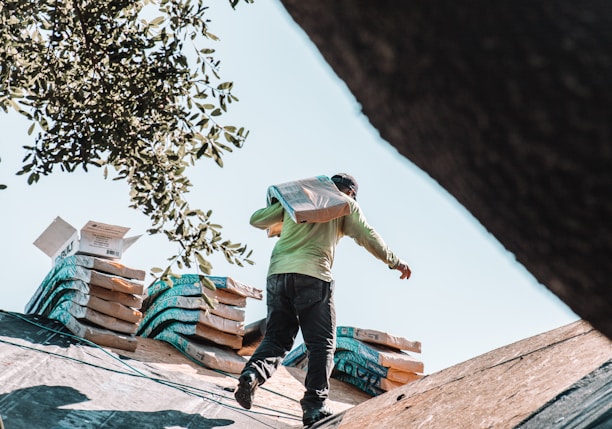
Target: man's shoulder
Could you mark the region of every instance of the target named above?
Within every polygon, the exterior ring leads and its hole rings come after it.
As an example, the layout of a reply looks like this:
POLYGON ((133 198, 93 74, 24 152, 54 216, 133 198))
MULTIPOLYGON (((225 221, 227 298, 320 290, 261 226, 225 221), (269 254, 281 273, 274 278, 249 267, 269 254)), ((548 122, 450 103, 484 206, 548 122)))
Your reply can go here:
POLYGON ((349 214, 353 214, 353 213, 361 211, 360 207, 357 201, 347 196, 347 200, 350 209, 349 214))

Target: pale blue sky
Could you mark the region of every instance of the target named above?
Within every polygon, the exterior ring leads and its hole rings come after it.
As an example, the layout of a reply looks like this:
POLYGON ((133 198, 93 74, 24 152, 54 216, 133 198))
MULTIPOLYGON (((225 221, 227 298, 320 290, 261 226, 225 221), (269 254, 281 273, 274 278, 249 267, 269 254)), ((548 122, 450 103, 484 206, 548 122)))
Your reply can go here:
MULTIPOLYGON (((251 228, 248 222, 251 213, 265 204, 268 185, 324 174, 348 172, 356 177, 360 185, 359 202, 368 219, 392 249, 414 269, 410 281, 399 281, 399 272, 394 272, 346 237, 339 245, 334 268, 338 325, 377 329, 422 342, 423 353, 415 356, 424 362, 426 373, 432 373, 504 345, 569 323, 579 318, 535 279, 461 206, 438 185, 382 139, 363 115, 358 103, 277 1, 259 1, 233 10, 224 2, 214 2, 210 28, 222 41, 210 45, 218 51, 223 79, 234 81, 234 91, 241 101, 233 104, 227 123, 244 126, 252 131, 244 148, 226 156, 223 170, 205 159, 189 172, 195 187, 189 195, 190 205, 214 210, 214 220, 223 225, 226 238, 247 243, 254 251, 256 265, 243 268, 227 264, 222 256, 213 258, 214 275, 227 276, 264 290, 267 264, 274 240, 267 238, 265 232, 251 228)), ((126 184, 103 179, 100 173, 55 174, 30 187, 23 177, 15 176, 24 153, 19 148, 34 141, 27 133, 28 123, 18 116, 1 114, 0 183, 7 183, 10 189, 0 192, 2 252, 0 262, 4 280, 0 283, 0 309, 21 312, 50 268, 50 259, 31 244, 57 215, 79 228, 89 219, 132 228, 129 234, 143 234, 149 225, 146 216, 128 208, 128 190, 126 184)), ((143 236, 125 255, 121 262, 131 267, 145 269, 163 265, 174 248, 163 239, 143 236)), ((250 300, 247 307, 247 323, 265 317, 265 302, 250 300)))

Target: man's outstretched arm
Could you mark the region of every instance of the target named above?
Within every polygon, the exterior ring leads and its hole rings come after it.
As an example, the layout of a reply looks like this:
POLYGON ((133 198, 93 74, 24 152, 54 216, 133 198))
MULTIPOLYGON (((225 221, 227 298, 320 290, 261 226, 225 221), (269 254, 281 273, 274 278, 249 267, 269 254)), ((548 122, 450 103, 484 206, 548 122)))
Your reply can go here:
POLYGON ((389 268, 398 270, 402 273, 400 279, 408 279, 411 275, 411 270, 407 263, 398 258, 388 247, 380 235, 369 225, 359 207, 356 203, 351 202, 352 210, 350 214, 345 217, 344 226, 344 233, 352 238, 360 245, 364 247, 374 256, 388 264, 389 268))

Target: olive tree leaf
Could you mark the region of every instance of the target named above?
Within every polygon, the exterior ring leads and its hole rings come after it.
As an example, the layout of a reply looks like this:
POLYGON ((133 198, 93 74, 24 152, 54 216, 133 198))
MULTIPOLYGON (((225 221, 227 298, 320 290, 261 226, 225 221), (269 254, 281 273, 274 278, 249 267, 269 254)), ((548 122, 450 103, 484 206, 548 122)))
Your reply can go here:
MULTIPOLYGON (((243 128, 221 122, 230 102, 238 100, 233 93, 234 83, 220 78, 220 63, 212 46, 219 39, 210 30, 209 8, 201 0, 143 1, 111 0, 76 2, 4 0, 0 5, 0 108, 4 111, 15 110, 32 122, 27 133, 38 132, 32 145, 27 146, 22 167, 16 174, 26 176, 27 183, 32 184, 57 170, 72 172, 79 168, 103 167, 103 176, 125 181, 129 184, 130 207, 145 213, 150 219, 149 234, 161 234, 178 245, 177 253, 168 257, 168 268, 151 270, 156 279, 171 281, 171 266, 190 267, 195 259, 200 270, 208 273, 213 266, 202 256, 220 252, 232 263, 248 262, 246 247, 223 244, 219 227, 211 223, 212 212, 191 207, 187 198, 192 186, 186 172, 202 158, 211 158, 217 166, 223 167, 223 156, 232 149, 222 143, 221 139, 241 148, 249 133, 243 128)), ((240 0, 229 0, 231 7, 236 7, 240 0)))

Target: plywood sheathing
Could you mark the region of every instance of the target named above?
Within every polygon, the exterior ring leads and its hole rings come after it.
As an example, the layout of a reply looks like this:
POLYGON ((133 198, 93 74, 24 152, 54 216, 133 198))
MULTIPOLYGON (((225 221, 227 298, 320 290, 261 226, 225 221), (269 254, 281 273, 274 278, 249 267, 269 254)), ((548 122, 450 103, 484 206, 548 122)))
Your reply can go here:
POLYGON ((612 343, 583 320, 564 327, 505 346, 374 398, 349 410, 329 428, 383 428, 426 427, 430 429, 467 428, 510 428, 517 425, 540 407, 612 357, 612 343))

